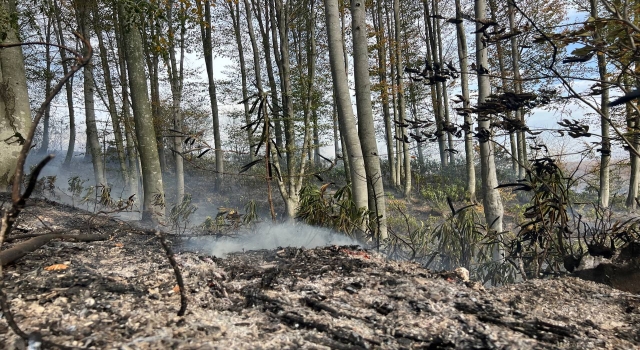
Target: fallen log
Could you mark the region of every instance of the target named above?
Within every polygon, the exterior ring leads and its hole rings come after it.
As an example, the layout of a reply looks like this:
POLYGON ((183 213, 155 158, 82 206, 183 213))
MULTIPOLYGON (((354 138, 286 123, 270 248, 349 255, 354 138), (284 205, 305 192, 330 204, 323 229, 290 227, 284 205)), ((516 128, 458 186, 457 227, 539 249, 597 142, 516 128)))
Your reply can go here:
POLYGON ((90 235, 72 235, 57 233, 51 233, 49 234, 45 234, 34 237, 13 247, 0 252, 0 266, 5 266, 14 262, 27 254, 36 250, 45 245, 53 239, 72 240, 80 242, 88 242, 105 240, 109 239, 109 235, 100 235, 96 234, 90 235))

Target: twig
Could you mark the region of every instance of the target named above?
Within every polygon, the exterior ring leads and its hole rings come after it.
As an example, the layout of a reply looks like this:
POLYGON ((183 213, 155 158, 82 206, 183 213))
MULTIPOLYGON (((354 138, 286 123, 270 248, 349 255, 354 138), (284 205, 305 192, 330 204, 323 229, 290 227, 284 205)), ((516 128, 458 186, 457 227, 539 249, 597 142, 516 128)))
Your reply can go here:
POLYGON ((174 271, 180 292, 181 305, 180 309, 177 314, 179 316, 184 316, 187 308, 187 298, 182 275, 174 256, 174 253, 170 245, 167 241, 166 236, 162 231, 156 229, 155 233, 164 249, 168 259, 174 271))

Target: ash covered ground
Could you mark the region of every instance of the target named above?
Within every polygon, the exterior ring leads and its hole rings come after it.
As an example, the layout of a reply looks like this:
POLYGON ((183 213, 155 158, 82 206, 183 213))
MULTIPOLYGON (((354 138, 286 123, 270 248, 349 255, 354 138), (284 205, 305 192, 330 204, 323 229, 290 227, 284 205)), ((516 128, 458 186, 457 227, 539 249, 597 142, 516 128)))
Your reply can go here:
MULTIPOLYGON (((640 296, 620 291, 604 285, 569 277, 534 281, 486 290, 477 283, 464 281, 455 273, 429 271, 414 263, 391 261, 376 253, 351 245, 334 245, 312 249, 290 248, 218 252, 219 257, 199 252, 183 251, 175 255, 184 275, 189 304, 186 315, 178 318, 179 301, 174 274, 156 237, 128 224, 43 200, 31 200, 13 234, 46 233, 48 228, 82 234, 96 233, 109 234, 109 240, 86 243, 54 241, 4 268, 4 289, 17 322, 28 333, 37 331, 48 341, 72 347, 102 349, 114 348, 127 349, 362 349, 578 349, 640 349, 640 296), (62 263, 67 269, 48 271, 44 268, 62 263)), ((23 348, 25 344, 12 333, 2 316, 0 320, 0 342, 6 349, 23 348)), ((20 241, 11 241, 4 249, 20 241)))

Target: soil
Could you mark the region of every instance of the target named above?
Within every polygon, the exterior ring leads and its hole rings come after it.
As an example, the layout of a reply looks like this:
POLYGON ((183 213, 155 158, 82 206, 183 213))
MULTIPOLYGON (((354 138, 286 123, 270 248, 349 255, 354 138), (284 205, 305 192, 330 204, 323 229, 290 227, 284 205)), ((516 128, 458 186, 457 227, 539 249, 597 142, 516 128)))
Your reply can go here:
MULTIPOLYGON (((189 305, 185 317, 176 316, 181 303, 174 273, 157 238, 130 224, 43 200, 28 200, 28 205, 12 235, 46 233, 50 230, 67 230, 69 234, 109 234, 109 240, 90 242, 53 241, 4 268, 4 286, 15 320, 27 334, 69 347, 97 349, 409 349, 640 349, 640 296, 617 290, 605 285, 570 277, 530 281, 520 284, 488 289, 472 281, 465 281, 465 272, 433 272, 411 262, 391 261, 376 253, 353 246, 331 246, 313 249, 293 248, 240 252, 222 258, 181 251, 175 237, 176 259, 183 273, 189 305), (46 269, 56 264, 67 266, 57 270, 46 269)), ((0 344, 6 349, 23 349, 26 343, 10 330, 3 315, 0 319, 0 344)), ((21 241, 13 240, 2 247, 7 249, 21 241)))

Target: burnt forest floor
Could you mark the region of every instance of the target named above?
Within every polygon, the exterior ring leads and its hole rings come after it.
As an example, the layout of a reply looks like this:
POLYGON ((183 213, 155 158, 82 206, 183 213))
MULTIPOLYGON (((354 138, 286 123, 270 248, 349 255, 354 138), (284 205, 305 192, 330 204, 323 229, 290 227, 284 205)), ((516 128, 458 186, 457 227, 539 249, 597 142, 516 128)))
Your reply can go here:
MULTIPOLYGON (((532 281, 486 290, 478 283, 462 281, 457 274, 429 271, 414 263, 387 260, 377 253, 363 250, 356 246, 330 246, 316 249, 286 248, 229 254, 225 259, 188 252, 178 252, 175 257, 183 273, 189 305, 185 317, 176 316, 180 303, 175 277, 157 237, 130 224, 44 200, 31 199, 12 235, 42 233, 51 230, 66 230, 72 234, 108 234, 108 240, 85 243, 55 240, 3 269, 4 289, 16 321, 26 333, 39 332, 45 340, 70 347, 98 349, 368 349, 372 348, 389 349, 629 349, 640 348, 640 297, 599 284, 570 277, 532 281)), ((3 314, 0 320, 0 344, 6 349, 24 349, 24 343, 8 327, 3 314)), ((6 250, 20 241, 11 241, 2 247, 6 250)))

